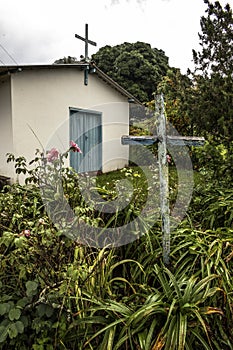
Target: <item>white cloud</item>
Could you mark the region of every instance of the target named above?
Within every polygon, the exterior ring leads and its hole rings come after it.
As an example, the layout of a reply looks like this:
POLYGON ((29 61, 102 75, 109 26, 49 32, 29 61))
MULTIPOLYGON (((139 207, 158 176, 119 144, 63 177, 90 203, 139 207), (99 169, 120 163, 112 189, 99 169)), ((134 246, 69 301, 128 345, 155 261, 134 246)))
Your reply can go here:
MULTIPOLYGON (((102 46, 120 44, 126 41, 131 42, 142 41, 150 43, 152 47, 163 49, 170 58, 170 64, 186 69, 190 64, 193 48, 197 47, 200 17, 204 14, 205 6, 202 0, 94 0, 85 1, 81 0, 70 0, 66 1, 46 0, 0 0, 0 42, 14 57, 18 63, 51 63, 56 59, 69 55, 77 57, 84 53, 84 43, 74 37, 75 33, 84 36, 85 23, 89 23, 89 38, 97 43, 98 47, 89 47, 90 56, 102 46)), ((0 59, 7 63, 11 61, 0 48, 0 59)))

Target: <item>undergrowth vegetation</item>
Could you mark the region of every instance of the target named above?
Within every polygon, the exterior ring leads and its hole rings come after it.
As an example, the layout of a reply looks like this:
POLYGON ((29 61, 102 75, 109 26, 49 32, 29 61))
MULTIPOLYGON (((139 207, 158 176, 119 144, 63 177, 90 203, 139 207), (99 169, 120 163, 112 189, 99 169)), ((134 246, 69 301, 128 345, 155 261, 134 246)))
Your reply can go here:
MULTIPOLYGON (((56 186, 56 193, 41 192, 37 176, 42 169, 40 155, 36 158, 37 170, 27 170, 26 159, 9 156, 15 163, 17 173, 26 173, 28 185, 15 184, 4 188, 0 194, 0 331, 0 350, 7 350, 48 350, 52 349, 83 350, 194 350, 233 349, 233 332, 231 327, 233 320, 233 281, 232 277, 233 261, 233 192, 231 186, 231 172, 221 179, 214 176, 218 161, 221 168, 230 166, 216 155, 214 162, 203 162, 201 151, 197 151, 193 157, 196 168, 193 198, 186 217, 171 234, 170 266, 164 266, 162 258, 162 239, 159 219, 151 225, 149 230, 129 244, 113 248, 107 246, 102 248, 88 246, 68 237, 63 229, 56 226, 44 203, 44 198, 50 198, 49 204, 54 210, 60 199, 60 183, 52 176, 49 181, 56 186)), ((94 184, 88 177, 75 174, 71 170, 59 167, 55 160, 47 165, 62 177, 62 194, 81 221, 97 227, 119 227, 134 219, 141 211, 150 190, 140 168, 133 167, 100 176, 94 184), (126 179, 132 183, 132 197, 128 205, 110 216, 95 209, 91 200, 85 202, 78 184, 88 180, 89 192, 96 191, 104 203, 116 200, 124 191, 124 187, 117 187, 118 181, 126 179)), ((176 171, 170 168, 171 206, 176 196, 177 176, 176 171)), ((208 143, 202 151, 211 151, 208 143)))

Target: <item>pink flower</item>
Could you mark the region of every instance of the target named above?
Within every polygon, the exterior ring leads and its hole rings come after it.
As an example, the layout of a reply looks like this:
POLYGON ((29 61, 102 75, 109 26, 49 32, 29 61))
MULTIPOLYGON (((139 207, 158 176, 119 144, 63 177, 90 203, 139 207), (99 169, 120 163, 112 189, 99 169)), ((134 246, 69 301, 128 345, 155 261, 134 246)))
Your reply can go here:
POLYGON ((21 236, 29 237, 30 235, 30 230, 26 229, 24 230, 20 233, 20 237, 21 236))
POLYGON ((48 162, 52 162, 58 158, 59 154, 58 150, 56 148, 52 148, 49 152, 48 150, 47 157, 48 162))
POLYGON ((168 164, 169 163, 171 163, 172 158, 171 157, 168 153, 166 156, 168 164))
POLYGON ((74 152, 82 153, 81 149, 79 147, 75 142, 71 140, 70 143, 70 149, 74 152))

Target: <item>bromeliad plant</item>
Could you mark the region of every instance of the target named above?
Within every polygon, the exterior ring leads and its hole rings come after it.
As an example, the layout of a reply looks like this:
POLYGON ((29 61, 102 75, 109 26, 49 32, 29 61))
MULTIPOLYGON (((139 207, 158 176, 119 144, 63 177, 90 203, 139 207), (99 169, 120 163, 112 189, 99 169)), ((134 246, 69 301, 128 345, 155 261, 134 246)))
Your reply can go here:
POLYGON ((159 289, 163 295, 163 299, 166 304, 167 314, 166 321, 159 334, 154 345, 155 349, 162 345, 163 350, 199 349, 203 347, 207 349, 212 349, 213 339, 211 339, 211 321, 208 322, 208 315, 214 314, 223 315, 222 310, 208 303, 214 295, 221 290, 218 286, 211 287, 211 281, 219 277, 218 275, 210 275, 204 278, 200 279, 194 276, 188 277, 184 275, 179 275, 179 272, 173 275, 167 268, 162 268, 156 265, 155 272, 158 278, 160 285, 159 289))
MULTIPOLYGON (((212 327, 213 315, 219 318, 220 323, 224 312, 220 308, 214 307, 211 303, 211 298, 217 293, 221 291, 219 287, 213 286, 214 279, 220 277, 213 274, 201 279, 194 276, 189 277, 184 275, 172 274, 165 266, 154 265, 154 278, 158 288, 153 288, 153 292, 149 295, 145 290, 138 293, 133 293, 122 300, 92 298, 94 297, 87 293, 84 298, 85 302, 90 304, 89 310, 82 310, 90 315, 86 317, 80 317, 72 323, 66 335, 69 340, 74 339, 77 332, 81 335, 83 349, 96 349, 101 350, 106 349, 117 350, 132 349, 151 350, 163 350, 204 349, 210 350, 215 349, 220 349, 224 341, 217 338, 212 327), (91 331, 94 326, 95 332, 91 331)), ((230 346, 229 340, 225 345, 230 346)))

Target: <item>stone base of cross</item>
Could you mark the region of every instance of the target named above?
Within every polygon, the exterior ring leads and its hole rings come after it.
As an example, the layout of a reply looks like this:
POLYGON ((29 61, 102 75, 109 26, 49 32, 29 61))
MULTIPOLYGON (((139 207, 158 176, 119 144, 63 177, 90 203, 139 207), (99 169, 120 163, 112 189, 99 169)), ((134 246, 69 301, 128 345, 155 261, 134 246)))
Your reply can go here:
POLYGON ((152 145, 158 142, 158 159, 159 169, 160 191, 160 205, 162 225, 163 245, 163 260, 166 265, 169 265, 170 245, 170 221, 169 198, 169 188, 167 158, 167 146, 203 146, 206 140, 202 137, 177 136, 173 136, 167 135, 166 128, 166 120, 164 102, 163 95, 158 95, 156 102, 157 122, 156 120, 157 135, 149 136, 122 136, 122 141, 121 139, 123 145, 136 145, 140 144, 145 146, 152 145))

